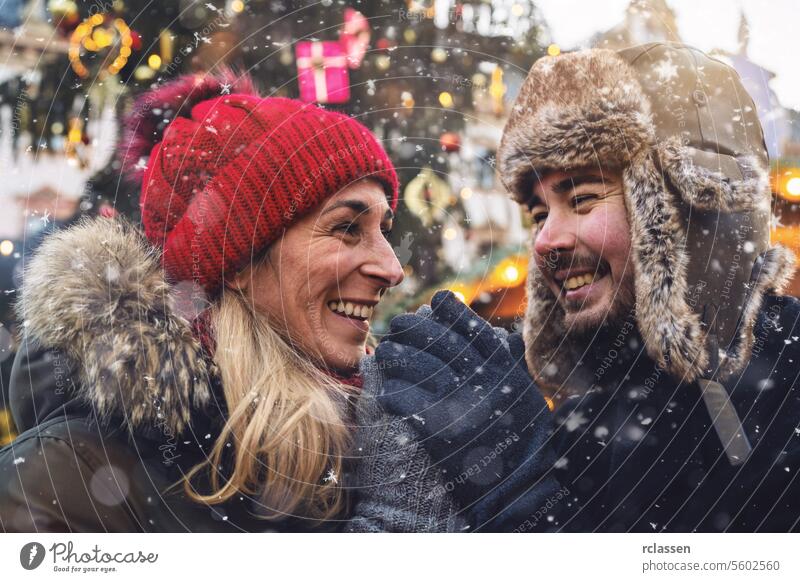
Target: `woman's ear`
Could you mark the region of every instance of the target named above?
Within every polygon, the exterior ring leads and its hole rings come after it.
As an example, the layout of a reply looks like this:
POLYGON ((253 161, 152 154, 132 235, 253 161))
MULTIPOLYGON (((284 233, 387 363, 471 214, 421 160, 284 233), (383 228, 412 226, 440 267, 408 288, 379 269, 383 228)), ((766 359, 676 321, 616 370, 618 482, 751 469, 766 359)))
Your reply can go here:
POLYGON ((232 279, 225 282, 226 288, 244 293, 249 289, 252 276, 252 270, 250 265, 249 265, 237 273, 232 279))

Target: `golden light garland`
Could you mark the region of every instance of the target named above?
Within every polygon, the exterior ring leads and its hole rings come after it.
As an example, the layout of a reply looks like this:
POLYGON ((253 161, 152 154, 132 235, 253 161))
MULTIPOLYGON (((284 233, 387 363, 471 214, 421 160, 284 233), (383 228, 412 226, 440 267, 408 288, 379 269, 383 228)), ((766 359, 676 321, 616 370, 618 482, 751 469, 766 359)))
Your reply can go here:
MULTIPOLYGON (((113 44, 113 31, 109 28, 99 27, 105 22, 106 14, 94 14, 77 26, 71 37, 68 55, 73 70, 78 76, 85 79, 89 76, 89 71, 81 60, 81 45, 89 52, 97 52, 113 44)), ((116 17, 113 21, 113 27, 119 35, 121 44, 118 54, 111 63, 100 75, 107 73, 113 75, 117 74, 126 64, 131 54, 131 47, 133 43, 133 38, 130 29, 123 19, 116 17)))

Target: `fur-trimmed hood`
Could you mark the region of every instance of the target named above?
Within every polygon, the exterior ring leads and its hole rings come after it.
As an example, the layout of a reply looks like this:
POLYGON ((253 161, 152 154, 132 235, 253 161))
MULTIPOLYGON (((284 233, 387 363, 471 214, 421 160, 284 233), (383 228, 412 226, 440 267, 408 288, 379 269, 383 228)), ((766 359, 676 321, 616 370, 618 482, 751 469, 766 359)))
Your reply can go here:
MULTIPOLYGON (((737 371, 749 359, 753 325, 764 294, 781 290, 793 272, 793 255, 786 249, 768 244, 771 196, 767 176, 768 158, 755 106, 732 68, 682 44, 655 43, 615 52, 599 48, 540 59, 533 65, 510 114, 497 155, 499 175, 519 203, 527 200, 537 177, 548 170, 596 167, 621 170, 632 243, 637 325, 651 358, 673 375, 688 382, 717 372, 723 378, 737 371)), ((528 365, 539 381, 551 387, 563 384, 580 357, 568 343, 562 307, 542 279, 533 259, 528 279, 528 304, 525 329, 528 365)))
POLYGON ((119 220, 97 218, 82 220, 76 225, 48 236, 26 266, 17 312, 24 329, 24 341, 49 349, 59 350, 77 367, 79 380, 75 385, 76 396, 92 408, 102 423, 113 418, 122 422, 132 433, 158 425, 178 435, 188 426, 192 413, 207 407, 212 397, 211 367, 187 320, 174 310, 174 288, 164 280, 159 254, 134 227, 119 220))

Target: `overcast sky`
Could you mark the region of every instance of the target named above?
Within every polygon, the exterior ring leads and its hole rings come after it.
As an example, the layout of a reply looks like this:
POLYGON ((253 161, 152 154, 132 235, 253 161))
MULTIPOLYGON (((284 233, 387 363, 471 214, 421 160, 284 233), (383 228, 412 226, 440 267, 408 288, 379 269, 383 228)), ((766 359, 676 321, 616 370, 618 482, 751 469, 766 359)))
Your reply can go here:
MULTIPOLYGON (((800 51, 797 46, 798 30, 800 23, 800 2, 796 0, 666 0, 677 16, 678 31, 683 41, 702 50, 718 48, 735 52, 738 46, 737 38, 740 10, 744 11, 750 26, 749 58, 777 75, 770 84, 784 106, 800 109, 800 51)), ((554 42, 566 49, 576 48, 584 44, 594 33, 606 30, 621 22, 630 0, 536 0, 536 4, 550 27, 554 42)))

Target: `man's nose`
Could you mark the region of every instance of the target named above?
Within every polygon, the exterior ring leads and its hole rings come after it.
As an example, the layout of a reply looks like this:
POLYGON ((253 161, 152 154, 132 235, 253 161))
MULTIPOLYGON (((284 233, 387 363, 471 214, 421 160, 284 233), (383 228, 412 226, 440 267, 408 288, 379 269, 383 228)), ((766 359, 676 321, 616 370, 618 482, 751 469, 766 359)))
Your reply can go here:
POLYGON ((367 276, 378 281, 382 287, 393 287, 400 284, 404 278, 404 272, 400 263, 389 241, 382 237, 376 244, 370 246, 370 255, 361 268, 362 273, 367 276))
POLYGON ((577 224, 574 216, 565 215, 564 213, 551 211, 538 231, 534 243, 534 250, 536 254, 545 257, 555 252, 572 251, 575 247, 577 238, 576 233, 577 224))

